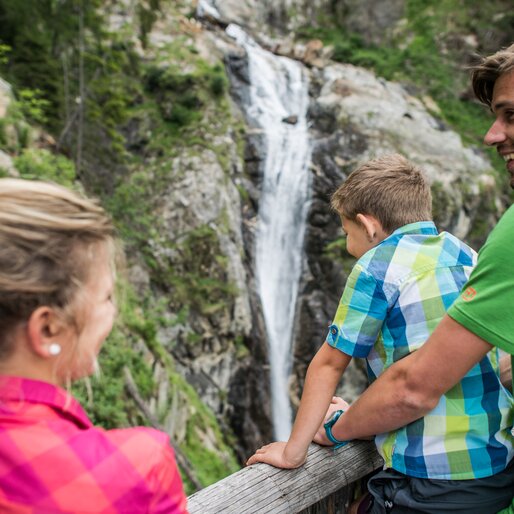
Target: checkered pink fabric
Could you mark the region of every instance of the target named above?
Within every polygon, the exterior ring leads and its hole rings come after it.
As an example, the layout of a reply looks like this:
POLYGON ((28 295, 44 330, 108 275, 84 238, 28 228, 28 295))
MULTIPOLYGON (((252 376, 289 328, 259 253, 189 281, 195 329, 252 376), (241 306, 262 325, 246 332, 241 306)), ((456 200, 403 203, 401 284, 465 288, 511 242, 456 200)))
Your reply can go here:
POLYGON ((186 512, 186 499, 172 449, 166 434, 149 428, 135 428, 108 430, 94 427, 77 401, 63 390, 48 383, 14 377, 0 377, 0 512, 7 514, 54 514, 59 513, 92 514, 126 514, 153 513, 180 514, 186 512))

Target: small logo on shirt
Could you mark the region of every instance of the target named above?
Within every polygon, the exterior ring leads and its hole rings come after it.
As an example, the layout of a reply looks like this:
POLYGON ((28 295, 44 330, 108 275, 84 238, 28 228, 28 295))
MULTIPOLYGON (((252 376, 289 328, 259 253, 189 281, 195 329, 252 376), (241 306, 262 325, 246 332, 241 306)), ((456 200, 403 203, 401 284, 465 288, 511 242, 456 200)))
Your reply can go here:
POLYGON ((462 300, 467 302, 473 300, 475 297, 477 293, 475 289, 472 287, 468 287, 462 294, 462 300))

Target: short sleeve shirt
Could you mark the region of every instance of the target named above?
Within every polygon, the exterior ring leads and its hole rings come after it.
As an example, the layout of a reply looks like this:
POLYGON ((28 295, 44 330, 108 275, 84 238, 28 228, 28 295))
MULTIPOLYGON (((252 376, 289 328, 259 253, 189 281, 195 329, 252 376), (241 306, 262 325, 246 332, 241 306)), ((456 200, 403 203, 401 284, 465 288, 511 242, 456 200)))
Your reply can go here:
MULTIPOLYGON (((401 227, 358 260, 349 277, 326 341, 330 345, 353 357, 364 357, 367 361, 369 378, 372 382, 389 366, 422 346, 455 300, 469 277, 476 260, 476 253, 458 239, 446 232, 439 233, 432 222, 418 222, 401 227)), ((498 352, 493 352, 471 370, 462 381, 443 396, 435 409, 424 417, 402 428, 376 437, 377 447, 387 466, 407 475, 423 478, 456 480, 486 477, 502 471, 513 456, 512 417, 511 412, 512 398, 499 383, 498 352)))
POLYGON ((131 428, 115 430, 105 430, 93 426, 78 402, 65 391, 46 382, 4 376, 0 378, 0 512, 27 514, 54 514, 63 513, 86 514, 129 514, 158 513, 181 514, 186 512, 186 498, 167 434, 148 428, 131 428))
POLYGON ((478 263, 462 293, 448 312, 453 319, 489 343, 502 349, 509 353, 514 355, 514 205, 503 215, 479 253, 478 263))

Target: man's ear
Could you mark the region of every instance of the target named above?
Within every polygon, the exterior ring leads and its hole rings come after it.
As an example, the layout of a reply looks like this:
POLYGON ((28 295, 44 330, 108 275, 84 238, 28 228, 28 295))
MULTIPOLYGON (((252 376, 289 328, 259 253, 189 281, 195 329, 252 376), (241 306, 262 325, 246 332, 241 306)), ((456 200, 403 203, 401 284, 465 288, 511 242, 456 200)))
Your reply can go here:
POLYGON ((364 228, 367 234, 369 242, 374 242, 377 235, 383 234, 382 224, 373 216, 368 214, 357 214, 356 219, 364 228))
POLYGON ((27 323, 27 336, 30 349, 38 356, 46 358, 54 356, 56 344, 60 346, 58 340, 62 338, 65 330, 64 325, 53 308, 46 306, 41 306, 32 313, 27 323))

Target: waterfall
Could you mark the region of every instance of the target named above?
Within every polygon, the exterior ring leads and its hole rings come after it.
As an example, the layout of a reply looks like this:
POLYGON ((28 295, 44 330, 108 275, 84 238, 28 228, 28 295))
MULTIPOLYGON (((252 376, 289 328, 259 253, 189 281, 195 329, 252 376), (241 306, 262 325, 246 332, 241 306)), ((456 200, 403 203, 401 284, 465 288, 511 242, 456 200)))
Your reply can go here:
POLYGON ((260 128, 263 134, 265 158, 262 167, 263 178, 259 209, 255 259, 257 286, 262 305, 269 345, 273 422, 276 440, 287 440, 290 435, 292 420, 288 381, 292 362, 292 335, 297 295, 301 269, 306 218, 309 205, 310 184, 308 166, 310 159, 310 149, 306 114, 308 106, 308 81, 301 64, 288 58, 277 56, 261 48, 237 25, 229 25, 225 31, 247 51, 250 81, 249 102, 245 107, 247 118, 251 124, 260 128))
POLYGON ((212 17, 216 19, 220 19, 220 15, 216 7, 212 3, 213 0, 199 0, 197 6, 197 16, 201 18, 207 15, 212 17))

